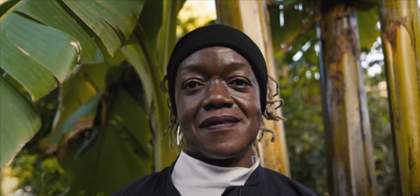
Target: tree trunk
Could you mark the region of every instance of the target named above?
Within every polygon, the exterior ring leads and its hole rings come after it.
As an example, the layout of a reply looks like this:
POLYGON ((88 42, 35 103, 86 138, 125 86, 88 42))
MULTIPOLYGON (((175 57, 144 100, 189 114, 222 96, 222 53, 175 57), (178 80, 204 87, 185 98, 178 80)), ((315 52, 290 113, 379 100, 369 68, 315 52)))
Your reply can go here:
MULTIPOLYGON (((216 8, 219 22, 225 24, 235 27, 242 30, 245 33, 258 45, 265 57, 267 65, 268 74, 273 78, 277 78, 273 54, 270 28, 267 9, 265 0, 246 1, 242 0, 216 0, 216 8)), ((259 143, 259 154, 261 159, 262 165, 266 167, 282 173, 286 175, 290 175, 285 135, 282 121, 266 121, 264 123, 265 127, 274 131, 275 140, 271 141, 272 136, 266 134, 259 143)), ((269 90, 271 93, 276 92, 276 85, 271 82, 269 85, 269 90)), ((281 110, 275 111, 281 116, 281 110)))
POLYGON ((368 113, 366 96, 363 84, 363 76, 361 71, 359 59, 360 53, 357 21, 355 15, 354 9, 344 5, 338 5, 333 7, 323 8, 321 23, 322 54, 323 62, 321 60, 321 82, 323 101, 325 128, 326 126, 326 138, 329 157, 329 182, 331 195, 337 195, 344 196, 351 195, 358 196, 375 195, 375 183, 374 164, 372 154, 372 147, 371 134, 368 113))
POLYGON ((420 195, 420 85, 420 34, 419 11, 415 0, 383 0, 381 9, 382 37, 386 66, 387 78, 394 140, 396 148, 401 186, 402 195, 420 195))

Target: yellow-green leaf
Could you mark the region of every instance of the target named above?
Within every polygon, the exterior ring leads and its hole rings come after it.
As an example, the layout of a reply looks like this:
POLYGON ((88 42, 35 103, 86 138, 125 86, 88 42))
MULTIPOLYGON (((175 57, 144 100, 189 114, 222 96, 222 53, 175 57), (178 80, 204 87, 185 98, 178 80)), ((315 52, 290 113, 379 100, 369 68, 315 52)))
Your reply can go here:
POLYGON ((80 42, 81 48, 81 62, 84 64, 89 64, 101 62, 104 60, 93 38, 84 30, 82 26, 77 23, 76 19, 69 14, 56 0, 39 1, 35 0, 23 0, 18 4, 16 11, 43 23, 44 24, 56 28, 69 34, 73 37, 80 42))
POLYGON ((137 22, 138 17, 143 7, 144 0, 103 0, 99 1, 85 0, 76 1, 72 0, 64 0, 63 2, 97 35, 112 57, 115 53, 130 36, 137 22))
POLYGON ((32 138, 34 134, 38 131, 41 126, 41 122, 39 117, 33 110, 31 105, 11 86, 5 80, 0 77, 0 167, 4 166, 8 162, 12 159, 17 152, 23 147, 28 140, 32 138))

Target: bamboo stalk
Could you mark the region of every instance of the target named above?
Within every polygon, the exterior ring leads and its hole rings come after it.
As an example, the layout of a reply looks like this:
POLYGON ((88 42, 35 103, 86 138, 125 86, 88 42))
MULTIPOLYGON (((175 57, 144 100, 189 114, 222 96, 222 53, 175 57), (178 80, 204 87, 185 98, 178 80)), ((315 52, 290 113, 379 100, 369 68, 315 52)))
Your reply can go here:
POLYGON ((420 61, 420 47, 419 32, 420 26, 419 17, 419 13, 416 1, 387 0, 383 0, 381 9, 382 37, 386 66, 389 97, 391 112, 392 126, 396 152, 398 159, 398 163, 402 195, 406 196, 413 195, 420 195, 420 61))
POLYGON ((333 195, 338 195, 342 196, 351 195, 357 196, 362 195, 375 195, 376 183, 374 172, 374 166, 372 148, 371 134, 365 93, 359 59, 360 52, 357 22, 353 8, 348 7, 344 5, 338 5, 327 9, 323 10, 321 22, 322 56, 323 60, 321 67, 321 75, 324 115, 324 119, 326 130, 326 138, 329 157, 329 177, 330 193, 333 195))
MULTIPOLYGON (((252 1, 240 0, 216 0, 216 11, 217 9, 218 22, 232 26, 242 30, 245 33, 258 45, 266 59, 268 74, 273 78, 277 78, 272 46, 271 35, 267 10, 266 8, 266 0, 256 0, 252 1)), ((283 123, 282 121, 269 121, 265 120, 264 124, 266 128, 273 130, 275 135, 275 140, 271 142, 271 135, 265 135, 259 143, 259 152, 262 165, 266 167, 282 173, 286 175, 290 175, 289 163, 283 123)), ((273 83, 269 83, 269 91, 274 92, 276 87, 273 83)), ((277 109, 278 114, 281 115, 281 111, 277 109)))

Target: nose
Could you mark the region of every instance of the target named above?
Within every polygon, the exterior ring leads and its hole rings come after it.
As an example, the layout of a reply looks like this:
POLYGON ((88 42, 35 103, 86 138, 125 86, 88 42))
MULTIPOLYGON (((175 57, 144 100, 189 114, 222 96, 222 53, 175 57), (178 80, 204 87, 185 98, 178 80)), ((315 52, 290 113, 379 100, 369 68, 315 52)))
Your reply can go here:
POLYGON ((203 101, 202 104, 204 109, 207 110, 217 109, 224 108, 230 108, 233 106, 234 102, 232 97, 225 83, 221 81, 213 81, 215 82, 210 82, 209 86, 207 89, 206 97, 203 101))

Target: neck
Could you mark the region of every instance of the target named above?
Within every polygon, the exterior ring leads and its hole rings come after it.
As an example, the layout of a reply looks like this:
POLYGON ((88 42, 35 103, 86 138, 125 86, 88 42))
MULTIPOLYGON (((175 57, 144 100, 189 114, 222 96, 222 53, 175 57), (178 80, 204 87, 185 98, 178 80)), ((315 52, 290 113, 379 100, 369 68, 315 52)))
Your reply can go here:
POLYGON ((190 156, 195 158, 212 165, 223 167, 244 167, 248 168, 252 166, 253 165, 253 161, 252 157, 254 156, 254 152, 251 146, 250 147, 238 156, 229 157, 224 159, 223 158, 219 159, 209 158, 197 152, 193 152, 186 149, 183 151, 186 153, 190 156))

